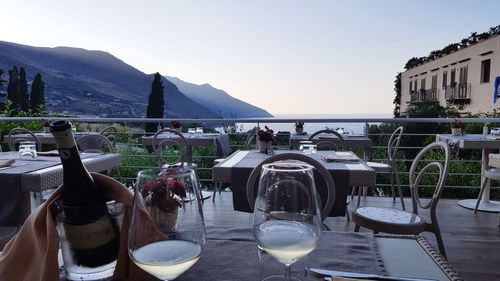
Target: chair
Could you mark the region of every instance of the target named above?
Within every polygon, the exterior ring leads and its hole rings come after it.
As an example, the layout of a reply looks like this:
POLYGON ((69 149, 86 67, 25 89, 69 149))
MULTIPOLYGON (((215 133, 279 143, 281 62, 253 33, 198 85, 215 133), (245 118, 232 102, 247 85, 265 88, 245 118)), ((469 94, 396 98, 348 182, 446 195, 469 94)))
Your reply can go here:
POLYGON ((110 140, 114 147, 116 145, 117 137, 116 137, 118 133, 117 128, 114 126, 108 126, 104 127, 100 133, 100 134, 105 136, 110 140))
POLYGON ((34 141, 36 145, 37 151, 41 151, 42 149, 42 144, 39 138, 32 132, 24 128, 18 127, 16 128, 9 130, 8 139, 9 150, 13 151, 17 150, 17 147, 18 143, 25 141, 34 141), (20 135, 21 134, 24 136, 20 137, 15 137, 16 135, 20 135))
MULTIPOLYGON (((244 150, 248 150, 251 149, 253 141, 254 140, 259 129, 259 127, 253 127, 247 134, 245 141, 244 150)), ((212 201, 214 201, 216 196, 216 192, 218 191, 220 195, 222 188, 222 184, 224 183, 216 182, 214 186, 214 191, 212 197, 212 201)), ((219 158, 214 160, 214 166, 220 163, 226 159, 224 158, 219 158)))
MULTIPOLYGON (((114 145, 111 142, 107 137, 101 134, 90 134, 79 137, 76 141, 77 147, 80 152, 95 153, 115 153, 114 145)), ((123 182, 119 169, 120 168, 116 168, 117 175, 120 182, 123 182)), ((108 171, 108 175, 109 173, 112 171, 108 171)))
MULTIPOLYGON (((400 142, 403 132, 403 127, 398 127, 392 134, 388 142, 387 149, 387 163, 371 162, 367 162, 367 165, 372 168, 378 173, 389 174, 391 186, 391 191, 394 202, 396 199, 394 185, 395 180, 398 191, 403 211, 405 209, 405 205, 402 193, 396 162, 395 158, 400 142)), ((357 207, 360 203, 361 192, 361 188, 358 192, 358 200, 357 207)), ((353 187, 351 198, 352 198, 355 192, 356 187, 353 187)))
MULTIPOLYGON (((488 184, 491 184, 491 180, 500 181, 500 169, 496 167, 490 167, 492 166, 491 164, 493 161, 498 163, 498 159, 500 158, 498 154, 492 154, 494 153, 490 154, 489 155, 489 167, 486 167, 482 174, 485 178, 482 182, 480 190, 476 204, 474 209, 474 213, 476 213, 480 204, 485 189, 488 184)), ((498 226, 500 226, 500 212, 499 215, 498 226)), ((495 165, 493 166, 498 166, 499 165, 495 165)))
MULTIPOLYGON (((393 208, 373 207, 365 207, 357 208, 352 214, 352 219, 356 225, 354 231, 358 232, 361 226, 372 230, 376 233, 381 232, 396 234, 412 234, 416 235, 425 231, 433 232, 435 234, 440 253, 446 258, 445 250, 439 226, 437 219, 436 208, 444 187, 448 174, 451 153, 448 144, 444 142, 434 142, 422 149, 417 155, 412 163, 409 173, 409 179, 413 210, 412 212, 398 210, 393 208), (434 192, 432 196, 426 204, 420 200, 418 192, 422 179, 427 183, 432 181, 435 185, 434 192), (425 156, 436 152, 440 152, 444 154, 443 160, 434 160, 431 162, 427 160, 422 160, 425 156), (418 214, 419 209, 430 209, 430 222, 428 222, 418 214)), ((436 154, 431 154, 435 157, 436 154)))
POLYGON ((326 219, 332 208, 335 201, 335 184, 331 175, 325 167, 320 163, 316 160, 306 155, 295 153, 280 153, 272 156, 266 159, 256 166, 251 173, 247 182, 246 192, 248 201, 250 206, 253 210, 255 203, 255 185, 257 180, 260 175, 261 169, 264 164, 272 163, 277 161, 286 160, 296 160, 301 161, 313 166, 320 174, 324 178, 327 189, 327 199, 320 198, 321 206, 321 214, 322 220, 326 219))
POLYGON ((335 131, 330 129, 325 129, 314 132, 308 139, 310 141, 316 140, 315 142, 317 146, 318 150, 325 149, 329 149, 338 150, 342 151, 344 148, 344 138, 342 135, 335 131), (334 136, 326 136, 322 139, 321 135, 327 135, 329 134, 334 136))

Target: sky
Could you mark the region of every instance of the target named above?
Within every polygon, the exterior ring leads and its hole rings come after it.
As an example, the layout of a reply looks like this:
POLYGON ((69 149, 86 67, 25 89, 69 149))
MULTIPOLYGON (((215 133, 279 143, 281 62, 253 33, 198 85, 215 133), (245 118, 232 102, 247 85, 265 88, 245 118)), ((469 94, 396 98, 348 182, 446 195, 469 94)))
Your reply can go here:
POLYGON ((431 52, 469 36, 472 31, 480 33, 500 24, 500 0, 467 1, 463 0, 265 0, 177 0, 84 0, 30 0, 16 1, 0 0, 1 16, 0 40, 40 47, 68 46, 108 52, 141 71, 177 77, 185 81, 197 84, 208 84, 224 90, 234 97, 267 110, 272 114, 391 114, 393 110, 394 84, 395 77, 411 57, 426 56, 431 52))

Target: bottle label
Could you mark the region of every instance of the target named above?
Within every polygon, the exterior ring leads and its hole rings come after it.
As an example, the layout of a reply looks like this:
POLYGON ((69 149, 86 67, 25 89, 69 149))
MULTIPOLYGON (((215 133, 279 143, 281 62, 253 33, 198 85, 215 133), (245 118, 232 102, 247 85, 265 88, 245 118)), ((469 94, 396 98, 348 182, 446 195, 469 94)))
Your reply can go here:
POLYGON ((76 225, 64 223, 64 227, 66 239, 74 249, 90 249, 98 247, 103 245, 115 239, 116 234, 111 221, 108 217, 102 217, 102 218, 92 223, 84 225, 76 225))
POLYGON ((67 148, 65 149, 71 148, 75 146, 75 142, 73 134, 71 130, 64 130, 66 131, 54 132, 53 133, 54 139, 57 146, 60 149, 67 148))

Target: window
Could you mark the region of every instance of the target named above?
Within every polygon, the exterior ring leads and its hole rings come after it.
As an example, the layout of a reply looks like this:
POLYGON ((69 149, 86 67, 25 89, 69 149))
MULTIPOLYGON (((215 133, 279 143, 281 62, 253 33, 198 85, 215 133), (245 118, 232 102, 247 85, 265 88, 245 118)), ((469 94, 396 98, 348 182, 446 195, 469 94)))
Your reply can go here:
POLYGON ((444 70, 443 73, 443 78, 442 87, 443 89, 446 88, 447 84, 447 72, 448 74, 447 70, 444 70))
POLYGON ((420 89, 422 90, 425 90, 426 79, 424 78, 422 78, 420 84, 421 82, 420 87, 421 85, 420 89))
POLYGON ((459 79, 459 84, 462 85, 467 84, 468 78, 468 67, 467 65, 460 68, 459 79))
POLYGON ((486 59, 488 60, 483 60, 481 63, 481 83, 489 83, 490 81, 490 73, 491 59, 486 59))
POLYGON ((437 89, 437 84, 438 86, 437 79, 437 74, 436 74, 432 76, 431 81, 431 89, 437 89))
POLYGON ((451 76, 450 79, 450 85, 454 86, 456 83, 455 75, 456 71, 455 69, 452 69, 450 75, 451 76))

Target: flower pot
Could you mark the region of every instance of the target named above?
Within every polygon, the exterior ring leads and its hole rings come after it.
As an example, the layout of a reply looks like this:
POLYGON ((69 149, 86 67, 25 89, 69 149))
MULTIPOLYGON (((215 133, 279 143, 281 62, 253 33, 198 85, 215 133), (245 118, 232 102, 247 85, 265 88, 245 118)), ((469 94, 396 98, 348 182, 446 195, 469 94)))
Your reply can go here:
POLYGON ((300 134, 299 135, 303 134, 303 128, 296 128, 295 130, 296 134, 300 134))
POLYGON ((156 207, 146 207, 149 209, 149 213, 151 216, 152 221, 156 223, 156 225, 157 229, 166 234, 169 233, 176 232, 177 230, 177 222, 178 208, 177 210, 176 208, 174 212, 165 212, 160 209, 156 207))
POLYGON ((462 134, 462 128, 451 128, 452 135, 457 136, 463 135, 462 134))
POLYGON ((175 128, 173 129, 179 132, 182 132, 182 127, 177 127, 179 128, 175 128))
POLYGON ((50 133, 50 127, 43 127, 43 132, 46 133, 50 133))
POLYGON ((259 147, 259 151, 265 153, 267 152, 267 149, 272 147, 272 141, 264 142, 266 141, 259 141, 261 140, 258 141, 259 147))

